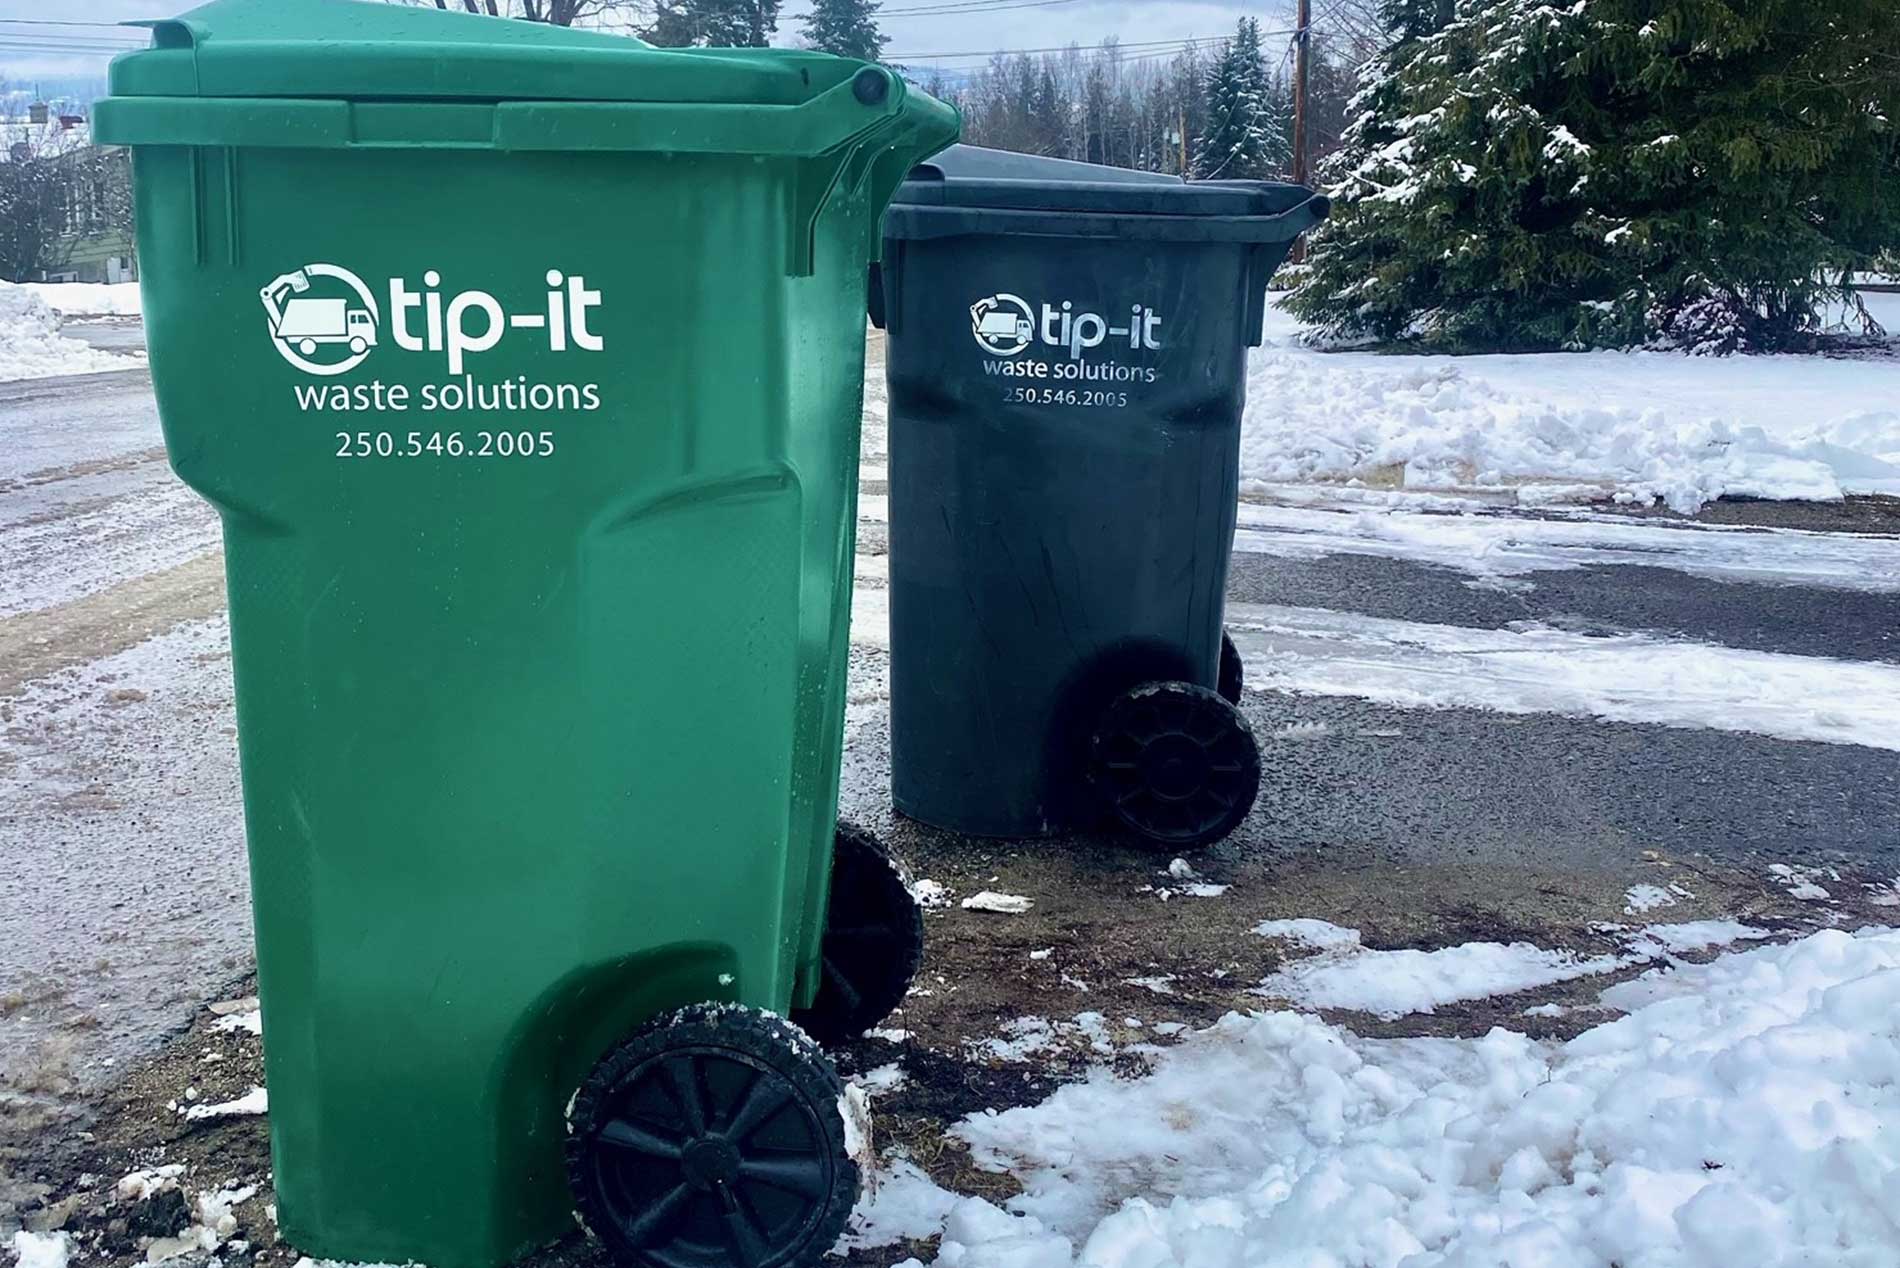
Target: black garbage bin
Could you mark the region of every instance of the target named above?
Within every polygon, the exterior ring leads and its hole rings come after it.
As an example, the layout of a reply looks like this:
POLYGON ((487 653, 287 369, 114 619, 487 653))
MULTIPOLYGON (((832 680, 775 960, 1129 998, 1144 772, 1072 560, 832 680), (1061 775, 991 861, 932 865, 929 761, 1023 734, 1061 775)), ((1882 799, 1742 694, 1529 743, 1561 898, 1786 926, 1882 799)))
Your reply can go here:
POLYGON ((1327 200, 1302 187, 1270 182, 1184 182, 1176 177, 958 146, 915 168, 886 216, 883 263, 872 276, 871 318, 888 332, 893 796, 903 815, 977 836, 1026 836, 1080 830, 1106 821, 1163 849, 1191 849, 1226 837, 1248 813, 1259 786, 1259 749, 1238 709, 1239 666, 1223 636, 1223 601, 1237 512, 1239 445, 1247 347, 1260 344, 1268 281, 1300 231, 1326 216, 1327 200))

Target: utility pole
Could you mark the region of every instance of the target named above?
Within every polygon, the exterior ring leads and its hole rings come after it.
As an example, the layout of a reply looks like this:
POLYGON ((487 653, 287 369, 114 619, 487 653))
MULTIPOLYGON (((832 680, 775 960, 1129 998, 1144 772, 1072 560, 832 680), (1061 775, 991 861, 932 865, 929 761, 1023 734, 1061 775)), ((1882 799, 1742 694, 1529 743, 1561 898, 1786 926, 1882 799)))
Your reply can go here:
MULTIPOLYGON (((1292 179, 1295 184, 1306 185, 1309 177, 1307 155, 1308 69, 1310 36, 1310 0, 1298 0, 1295 40, 1295 57, 1293 95, 1292 179)), ((1304 263, 1304 241, 1296 238, 1290 254, 1293 263, 1304 263)))
POLYGON ((1306 184, 1308 179, 1307 146, 1308 76, 1310 32, 1310 0, 1298 0, 1295 40, 1295 57, 1293 91, 1292 179, 1295 184, 1306 184))

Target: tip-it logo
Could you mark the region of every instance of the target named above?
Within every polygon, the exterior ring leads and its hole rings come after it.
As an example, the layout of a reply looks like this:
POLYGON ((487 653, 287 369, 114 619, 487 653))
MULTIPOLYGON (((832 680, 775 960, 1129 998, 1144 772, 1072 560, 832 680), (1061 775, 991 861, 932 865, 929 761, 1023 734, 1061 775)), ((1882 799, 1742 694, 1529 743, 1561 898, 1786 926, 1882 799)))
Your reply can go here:
MULTIPOLYGON (((412 289, 403 278, 387 279, 389 337, 399 349, 446 353, 450 373, 462 373, 467 357, 494 349, 511 330, 541 331, 550 352, 603 350, 602 337, 590 328, 590 315, 601 303, 601 292, 588 289, 582 276, 547 270, 545 303, 531 311, 509 312, 493 294, 475 288, 444 297, 441 274, 433 268, 422 273, 422 289, 412 289)), ((314 262, 279 276, 260 291, 272 343, 289 363, 308 374, 327 377, 342 374, 360 365, 381 342, 382 312, 370 287, 350 269, 314 262)))
POLYGON ((1068 350, 1071 359, 1080 359, 1086 351, 1106 345, 1135 351, 1160 349, 1161 318, 1153 309, 1141 304, 1132 305, 1127 323, 1110 325, 1110 319, 1092 311, 1077 311, 1073 302, 1041 305, 1040 314, 1029 302, 1013 294, 999 293, 977 301, 970 309, 973 335, 982 350, 999 357, 1014 357, 1037 342, 1068 350))

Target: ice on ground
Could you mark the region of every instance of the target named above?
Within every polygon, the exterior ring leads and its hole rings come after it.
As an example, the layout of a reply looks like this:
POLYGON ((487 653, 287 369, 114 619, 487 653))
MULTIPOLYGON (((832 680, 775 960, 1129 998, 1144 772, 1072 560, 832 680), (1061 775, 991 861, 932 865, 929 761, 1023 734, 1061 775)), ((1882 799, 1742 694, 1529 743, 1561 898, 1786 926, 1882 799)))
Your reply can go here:
POLYGON ((1229 603, 1227 625, 1248 667, 1249 686, 1298 694, 1355 697, 1404 708, 1478 708, 1513 714, 1545 712, 1634 723, 1748 732, 1782 738, 1900 750, 1900 665, 1779 654, 1639 635, 1596 637, 1530 624, 1495 630, 1381 619, 1320 609, 1229 603))
POLYGON ((0 281, 0 381, 105 372, 135 368, 142 362, 134 358, 106 353, 60 333, 61 318, 31 287, 0 281))
POLYGON ((1256 935, 1289 941, 1301 946, 1321 950, 1329 950, 1359 946, 1361 939, 1360 931, 1313 918, 1297 918, 1264 921, 1256 925, 1253 931, 1256 935))
POLYGON ((1677 989, 1645 1001, 1632 982, 1605 994, 1633 1012, 1556 1045, 1497 1028, 1483 1038, 1372 1040, 1291 1012, 1232 1016, 1156 1056, 1152 1074, 1129 1081, 1100 1070, 1036 1106, 970 1116, 954 1129, 979 1165, 1015 1175, 1025 1189, 1005 1210, 968 1198, 945 1215, 939 1268, 1249 1268, 1267 1264, 1415 1268, 1507 1264, 1559 1268, 1731 1268, 1737 1264, 1885 1268, 1900 1259, 1894 1197, 1900 1187, 1900 1031, 1870 1021, 1900 1014, 1900 932, 1870 929, 1854 936, 1834 930, 1654 975, 1677 989))
POLYGON ((152 1037, 189 1020, 251 956, 250 910, 227 627, 222 618, 186 624, 119 653, 30 682, 7 702, 12 716, 0 730, 0 896, 0 982, 43 982, 59 991, 58 1000, 0 1026, 0 1069, 26 1057, 43 1040, 72 1041, 72 1075, 85 1087, 113 1074, 109 1063, 146 1050, 152 1037))
POLYGON ((244 1095, 231 1101, 212 1104, 191 1106, 183 1111, 185 1118, 191 1120, 215 1119, 226 1117, 263 1115, 268 1113, 268 1095, 265 1087, 254 1087, 244 1095))
POLYGON ((1299 326, 1275 308, 1268 343, 1250 356, 1242 449, 1242 480, 1255 489, 1271 482, 1397 478, 1405 488, 1449 491, 1539 486, 1529 500, 1596 495, 1663 501, 1685 513, 1721 495, 1835 500, 1847 492, 1900 492, 1900 360, 1783 356, 1700 358, 1670 353, 1594 353, 1455 357, 1320 353, 1298 343, 1299 326))
MULTIPOLYGON (((1781 864, 1771 864, 1767 870, 1792 898, 1803 901, 1817 901, 1829 899, 1832 893, 1817 881, 1819 869, 1781 864)), ((1834 873, 1832 878, 1838 880, 1838 873, 1834 873)))
POLYGON ((1637 884, 1626 891, 1623 912, 1627 915, 1639 914, 1664 907, 1676 905, 1678 897, 1669 890, 1653 884, 1637 884))
POLYGON ((965 910, 1003 914, 1022 914, 1033 908, 1033 900, 1027 897, 985 890, 962 900, 961 907, 965 910))
POLYGON ((142 311, 139 283, 135 282, 116 283, 30 282, 21 285, 45 301, 55 312, 67 317, 100 316, 139 316, 142 311))
POLYGON ((42 1233, 20 1230, 13 1234, 10 1245, 16 1257, 17 1268, 67 1268, 71 1246, 69 1235, 61 1231, 42 1233))
MULTIPOLYGON (((1555 519, 1506 514, 1432 513, 1383 507, 1241 504, 1234 548, 1242 552, 1305 559, 1347 554, 1414 561, 1455 569, 1482 581, 1505 582, 1540 572, 1568 571, 1593 566, 1638 566, 1667 569, 1722 581, 1813 586, 1884 593, 1900 591, 1900 538, 1787 529, 1752 529, 1727 526, 1646 524, 1606 513, 1578 513, 1555 519)), ((1283 497, 1294 491, 1276 487, 1271 496, 1283 497)))
POLYGON ((1568 950, 1550 950, 1526 943, 1469 943, 1435 950, 1369 950, 1353 945, 1290 963, 1262 982, 1256 993, 1310 1008, 1360 1011, 1391 1019, 1411 1014, 1430 1013, 1447 1004, 1505 995, 1616 970, 1629 962, 1625 956, 1612 955, 1587 957, 1568 950))
POLYGON ((1729 919, 1704 920, 1650 925, 1638 930, 1634 945, 1640 950, 1652 946, 1665 953, 1682 953, 1729 946, 1737 942, 1764 939, 1771 936, 1770 931, 1729 919))

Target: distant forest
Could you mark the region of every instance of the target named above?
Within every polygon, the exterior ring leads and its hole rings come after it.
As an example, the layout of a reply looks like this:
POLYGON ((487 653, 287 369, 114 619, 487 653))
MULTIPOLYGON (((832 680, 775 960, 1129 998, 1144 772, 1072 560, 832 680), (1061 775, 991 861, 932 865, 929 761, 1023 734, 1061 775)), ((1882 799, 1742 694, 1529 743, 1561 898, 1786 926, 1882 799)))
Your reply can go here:
MULTIPOLYGON (((962 109, 965 143, 1202 178, 1284 178, 1290 175, 1293 102, 1291 45, 1248 22, 1233 40, 1193 43, 1159 54, 1126 50, 1113 38, 1091 48, 1075 46, 1056 53, 999 55, 975 75, 959 79, 925 68, 903 68, 924 90, 962 109)), ((1308 159, 1315 163, 1338 148, 1357 83, 1357 68, 1369 52, 1352 40, 1313 33, 1310 53, 1308 159)))

